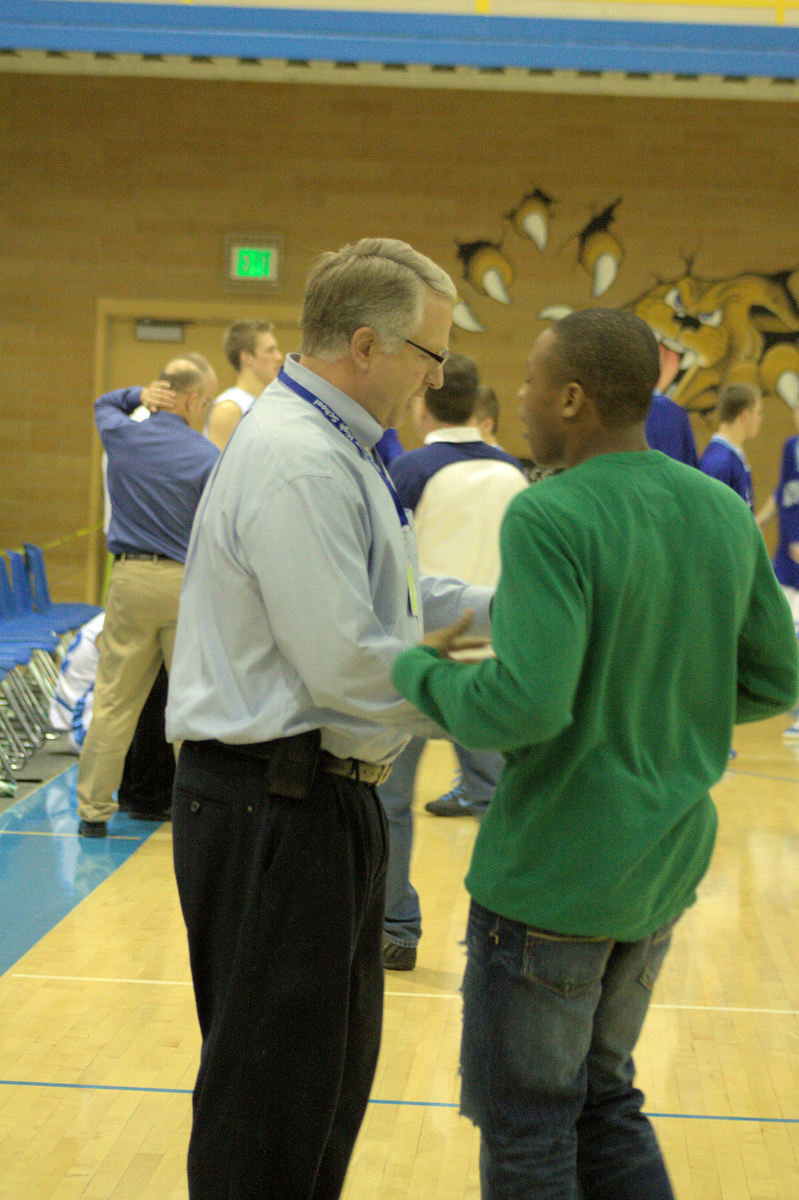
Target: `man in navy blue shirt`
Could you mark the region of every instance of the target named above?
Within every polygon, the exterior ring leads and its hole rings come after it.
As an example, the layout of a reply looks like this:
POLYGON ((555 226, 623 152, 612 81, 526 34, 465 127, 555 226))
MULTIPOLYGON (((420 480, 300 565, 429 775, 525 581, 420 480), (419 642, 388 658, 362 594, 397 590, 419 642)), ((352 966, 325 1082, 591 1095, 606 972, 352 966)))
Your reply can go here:
POLYGON ((674 459, 695 467, 699 465, 694 436, 689 417, 685 409, 663 393, 655 392, 645 423, 645 436, 648 445, 674 459))
POLYGON ((702 471, 728 485, 742 497, 754 512, 751 474, 744 450, 744 443, 758 434, 762 418, 762 397, 757 389, 745 383, 730 383, 723 388, 719 396, 717 407, 719 419, 719 428, 702 455, 700 466, 702 471))
POLYGON ((383 463, 387 468, 398 457, 404 453, 404 448, 399 438, 397 430, 392 427, 388 427, 384 432, 382 436, 376 444, 375 449, 383 463))
POLYGON ((86 837, 105 837, 107 821, 117 807, 112 795, 120 784, 126 755, 141 711, 162 663, 171 663, 183 570, 194 513, 220 451, 201 434, 208 407, 219 386, 212 368, 185 359, 170 361, 160 378, 163 398, 152 402, 168 405, 141 422, 129 419, 141 400, 143 389, 136 387, 106 393, 95 402, 95 419, 108 459, 107 480, 112 512, 106 543, 115 560, 106 605, 106 618, 95 686, 93 717, 83 748, 78 774, 79 835, 86 837))

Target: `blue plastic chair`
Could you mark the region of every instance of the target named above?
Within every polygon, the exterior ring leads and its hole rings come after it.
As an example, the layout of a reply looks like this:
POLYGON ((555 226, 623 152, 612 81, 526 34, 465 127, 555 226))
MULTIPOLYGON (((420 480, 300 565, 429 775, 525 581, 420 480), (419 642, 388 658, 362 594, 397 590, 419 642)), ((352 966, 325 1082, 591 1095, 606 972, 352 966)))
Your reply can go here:
MULTIPOLYGON (((27 663, 20 662, 20 651, 13 656, 4 651, 0 655, 0 691, 6 703, 6 719, 11 712, 19 728, 16 734, 17 748, 28 755, 43 742, 49 723, 43 697, 36 684, 26 677, 24 668, 30 665, 30 654, 27 663)), ((8 729, 14 729, 9 720, 8 729)))
MULTIPOLYGON (((32 606, 37 614, 48 617, 57 631, 64 632, 76 630, 102 611, 101 607, 85 603, 55 603, 51 601, 43 553, 40 547, 29 543, 24 543, 25 565, 30 590, 32 586, 32 606)), ((14 552, 8 551, 9 559, 14 552)))
POLYGON ((14 773, 22 767, 29 753, 28 744, 19 726, 17 715, 17 706, 11 682, 17 670, 17 664, 14 659, 0 653, 0 694, 5 702, 0 704, 0 777, 10 780, 14 778, 14 773))
MULTIPOLYGON (((16 760, 21 752, 24 756, 50 735, 48 709, 57 681, 57 659, 61 650, 60 638, 51 630, 49 618, 24 611, 24 602, 16 600, 4 563, 0 560, 0 692, 21 731, 15 752, 9 756, 16 760)), ((8 727, 13 730, 13 722, 8 727)))
POLYGON ((63 619, 57 619, 55 615, 50 613, 39 613, 34 611, 33 599, 29 577, 27 572, 25 559, 21 553, 7 549, 6 554, 10 568, 11 596, 11 609, 6 615, 20 622, 22 627, 34 632, 42 630, 61 636, 68 634, 72 628, 71 624, 63 619))
POLYGON ((0 648, 8 644, 23 645, 36 649, 52 651, 59 647, 59 637, 53 629, 49 617, 33 612, 26 612, 21 601, 16 596, 3 561, 0 557, 0 648))
POLYGON ((44 738, 50 736, 48 713, 49 703, 56 686, 58 673, 57 662, 62 650, 60 638, 50 629, 50 621, 36 614, 20 613, 15 602, 5 565, 0 558, 0 669, 2 673, 1 693, 9 700, 8 687, 14 687, 19 703, 15 710, 17 717, 24 722, 26 712, 32 740, 38 738, 44 730, 44 738))

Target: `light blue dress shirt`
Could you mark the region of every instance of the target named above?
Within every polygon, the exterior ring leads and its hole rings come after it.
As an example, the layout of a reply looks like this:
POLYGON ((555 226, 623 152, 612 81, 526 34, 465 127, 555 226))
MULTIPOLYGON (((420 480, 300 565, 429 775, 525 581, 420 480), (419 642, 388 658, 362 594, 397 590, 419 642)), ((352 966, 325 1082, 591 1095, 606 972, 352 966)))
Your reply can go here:
POLYGON ((393 759, 413 733, 429 736, 437 729, 396 692, 389 678, 397 654, 422 638, 422 622, 411 610, 408 579, 409 561, 428 627, 450 625, 468 606, 475 611, 474 633, 490 632, 488 608, 494 589, 472 587, 456 579, 420 578, 412 522, 403 530, 386 480, 369 456, 383 428, 355 401, 289 357, 285 373, 332 408, 367 453, 366 459, 326 417, 279 379, 271 383, 237 427, 208 484, 196 516, 184 576, 167 711, 167 737, 243 744, 266 741, 320 727, 323 748, 338 756, 382 763, 393 759))

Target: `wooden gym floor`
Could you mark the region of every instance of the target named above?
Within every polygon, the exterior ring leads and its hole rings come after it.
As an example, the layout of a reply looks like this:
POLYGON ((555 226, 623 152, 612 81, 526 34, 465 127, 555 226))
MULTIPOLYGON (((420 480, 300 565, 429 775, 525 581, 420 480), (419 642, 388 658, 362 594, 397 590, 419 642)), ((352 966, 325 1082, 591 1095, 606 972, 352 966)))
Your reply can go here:
MULTIPOLYGON (((0 813, 0 1137, 0 1200, 186 1200, 184 1163, 199 1045, 184 935, 172 872, 170 825, 150 826, 117 814, 105 842, 77 839, 74 765, 0 813)), ((636 1057, 640 1077, 680 1200, 797 1200, 799 1193, 799 751, 780 737, 788 720, 782 718, 737 730, 735 759, 714 793, 721 817, 717 850, 698 902, 680 922, 636 1057)), ((467 900, 462 881, 477 826, 471 818, 440 819, 422 812, 424 802, 449 787, 453 760, 448 745, 436 742, 425 753, 418 787, 414 879, 422 899, 425 928, 416 972, 386 974, 385 1030, 376 1081, 344 1195, 347 1200, 478 1200, 477 1133, 457 1112, 462 946, 467 900)))

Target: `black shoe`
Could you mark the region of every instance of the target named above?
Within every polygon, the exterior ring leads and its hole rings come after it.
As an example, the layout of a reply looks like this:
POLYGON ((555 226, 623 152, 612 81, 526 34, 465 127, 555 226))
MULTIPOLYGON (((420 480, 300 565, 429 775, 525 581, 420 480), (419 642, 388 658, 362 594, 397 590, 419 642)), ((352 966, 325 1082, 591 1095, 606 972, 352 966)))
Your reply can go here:
POLYGON ((78 832, 79 836, 89 838, 104 838, 107 834, 107 823, 102 821, 91 821, 84 819, 80 819, 78 827, 78 832))
POLYGON ((171 807, 157 810, 147 810, 125 809, 128 815, 133 819, 144 821, 157 822, 171 821, 171 807))
POLYGON ((417 951, 416 947, 401 946, 391 941, 384 936, 382 946, 382 956, 384 969, 400 971, 414 970, 416 963, 417 951))

